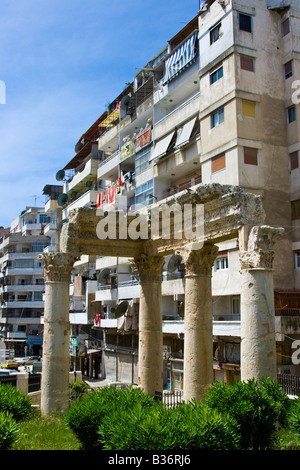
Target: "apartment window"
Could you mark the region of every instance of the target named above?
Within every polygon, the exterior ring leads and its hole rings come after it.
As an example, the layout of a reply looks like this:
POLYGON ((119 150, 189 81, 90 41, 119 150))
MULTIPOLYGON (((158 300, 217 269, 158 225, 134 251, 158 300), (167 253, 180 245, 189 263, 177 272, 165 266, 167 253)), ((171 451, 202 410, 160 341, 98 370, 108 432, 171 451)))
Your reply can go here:
POLYGON ((240 58, 240 66, 242 70, 250 71, 253 72, 255 71, 254 66, 254 59, 250 57, 241 55, 240 58))
POLYGON ((227 251, 225 252, 219 252, 219 253, 215 261, 215 270, 218 271, 228 269, 228 255, 227 251))
POLYGON ((293 220, 300 219, 300 199, 292 201, 291 200, 291 204, 292 218, 293 220))
POLYGON ((14 268, 33 268, 34 264, 34 260, 32 259, 16 259, 14 262, 14 268))
POLYGON ((244 162, 245 164, 254 165, 258 165, 258 153, 257 149, 253 148, 244 147, 244 162))
POLYGON ((33 292, 33 300, 36 301, 43 301, 43 293, 41 292, 33 292))
POLYGON ((282 37, 286 36, 290 31, 290 29, 289 18, 287 18, 282 24, 281 26, 282 30, 282 37))
POLYGON ((300 269, 300 251, 296 251, 298 252, 295 252, 295 267, 296 269, 300 269))
POLYGON ((290 169, 293 170, 299 168, 298 151, 294 151, 296 152, 292 152, 289 156, 290 160, 290 169))
POLYGON ((135 174, 137 175, 143 172, 148 169, 149 169, 149 162, 150 150, 148 149, 144 151, 137 154, 136 153, 135 170, 135 174))
POLYGON ((219 65, 210 72, 210 84, 212 84, 219 80, 219 79, 223 77, 223 66, 221 66, 219 65))
POLYGON ((40 214, 39 217, 39 223, 43 224, 47 224, 49 221, 49 217, 45 214, 40 214))
POLYGON ((240 30, 252 33, 253 32, 252 21, 252 16, 247 14, 241 13, 240 12, 238 16, 239 22, 239 28, 240 30))
POLYGON ((44 248, 45 248, 49 245, 48 244, 47 242, 36 242, 38 243, 34 242, 36 243, 32 243, 32 252, 43 252, 44 248))
POLYGON ((226 165, 225 154, 222 154, 212 158, 212 173, 215 173, 226 168, 226 165))
POLYGON ((256 116, 256 103, 252 101, 246 100, 242 100, 242 112, 243 116, 248 117, 255 118, 256 116))
POLYGON ((210 44, 212 44, 218 40, 221 36, 221 23, 219 23, 219 24, 210 30, 210 44))
POLYGON ((284 65, 285 75, 285 79, 287 79, 293 76, 293 61, 291 60, 284 65))
POLYGON ((211 128, 213 128, 224 122, 224 107, 220 108, 216 111, 211 114, 211 128))
POLYGON ((291 107, 287 109, 287 119, 288 123, 292 123, 292 122, 296 121, 296 110, 295 106, 291 106, 291 107))
POLYGON ((240 298, 239 296, 235 296, 233 297, 232 298, 232 314, 235 315, 240 315, 240 298))
POLYGON ((140 186, 136 187, 136 191, 135 200, 136 204, 142 204, 147 205, 152 204, 153 196, 153 180, 149 180, 149 181, 140 186))

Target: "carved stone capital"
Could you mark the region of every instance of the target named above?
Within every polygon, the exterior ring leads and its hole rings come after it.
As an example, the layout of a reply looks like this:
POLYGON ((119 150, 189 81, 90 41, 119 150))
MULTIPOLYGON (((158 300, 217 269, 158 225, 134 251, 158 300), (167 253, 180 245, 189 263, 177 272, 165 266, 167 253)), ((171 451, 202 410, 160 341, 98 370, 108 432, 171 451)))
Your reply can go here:
POLYGON ((186 273, 186 277, 199 276, 212 276, 212 267, 218 253, 218 247, 212 244, 205 244, 202 248, 198 250, 189 250, 187 251, 183 250, 178 252, 182 257, 185 264, 186 273))
POLYGON ((74 263, 79 259, 79 256, 69 253, 52 252, 54 253, 43 253, 38 255, 37 259, 43 262, 44 275, 47 281, 66 282, 70 282, 70 278, 74 263))
POLYGON ((159 255, 152 255, 142 254, 135 257, 132 262, 137 269, 140 281, 153 282, 161 282, 161 278, 164 264, 164 257, 159 255))
POLYGON ((256 226, 251 229, 248 239, 247 251, 240 251, 240 261, 242 269, 272 269, 274 256, 274 245, 279 237, 283 234, 284 230, 283 228, 279 228, 268 226, 256 226))

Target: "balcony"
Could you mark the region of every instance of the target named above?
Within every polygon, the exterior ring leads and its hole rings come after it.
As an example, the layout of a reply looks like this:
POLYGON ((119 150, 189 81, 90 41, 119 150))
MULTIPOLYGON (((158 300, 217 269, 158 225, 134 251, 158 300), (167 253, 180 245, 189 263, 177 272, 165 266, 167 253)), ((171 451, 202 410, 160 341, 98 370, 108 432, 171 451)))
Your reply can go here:
POLYGON ((172 186, 167 190, 163 192, 161 196, 156 199, 159 201, 167 198, 173 195, 190 188, 201 183, 202 183, 202 178, 203 177, 200 176, 193 178, 186 181, 178 185, 172 186))
POLYGON ((47 224, 46 224, 44 228, 44 235, 50 236, 54 234, 57 230, 57 223, 55 222, 51 222, 47 224))
POLYGON ((88 207, 95 206, 96 204, 97 196, 98 192, 94 190, 89 190, 91 191, 87 191, 70 204, 64 209, 63 210, 63 219, 67 218, 69 213, 72 209, 76 209, 82 207, 88 207))
POLYGON ((45 287, 44 285, 30 284, 24 285, 26 284, 17 284, 15 285, 6 285, 4 288, 4 292, 35 292, 33 291, 40 292, 44 292, 45 287))
POLYGON ((17 309, 28 308, 43 309, 44 307, 44 302, 42 301, 22 300, 16 300, 14 301, 7 301, 6 304, 6 308, 8 309, 13 308, 17 309))
POLYGON ((84 191, 88 184, 94 184, 96 180, 97 170, 99 161, 91 158, 84 166, 81 171, 77 171, 73 177, 71 181, 65 183, 64 188, 64 192, 69 193, 73 191, 80 192, 84 191))
POLYGON ((98 168, 97 175, 98 179, 108 180, 112 180, 111 179, 110 175, 113 173, 116 178, 118 175, 118 167, 120 160, 120 153, 121 152, 117 151, 98 164, 98 168))

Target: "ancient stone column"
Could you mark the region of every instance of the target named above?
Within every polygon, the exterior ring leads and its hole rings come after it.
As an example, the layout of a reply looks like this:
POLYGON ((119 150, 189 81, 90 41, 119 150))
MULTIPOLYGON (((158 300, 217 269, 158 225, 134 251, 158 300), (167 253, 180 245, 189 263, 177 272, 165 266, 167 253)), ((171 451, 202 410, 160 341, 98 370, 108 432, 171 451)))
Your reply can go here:
POLYGON ((274 297, 273 274, 272 268, 274 255, 273 246, 277 239, 284 231, 282 228, 275 228, 267 226, 261 226, 252 228, 249 234, 247 246, 245 251, 240 251, 241 275, 241 381, 247 381, 253 378, 257 380, 263 377, 277 378, 276 356, 274 297))
POLYGON ((37 258, 42 261, 44 266, 44 275, 46 279, 45 291, 44 314, 43 362, 42 373, 41 400, 41 411, 44 416, 52 412, 59 412, 64 413, 69 405, 69 381, 70 359, 69 353, 70 337, 69 310, 69 289, 70 277, 74 262, 79 258, 69 253, 43 253, 37 258))
POLYGON ((189 401, 194 399, 198 401, 202 400, 205 396, 205 390, 213 381, 213 325, 212 302, 212 291, 211 287, 212 267, 218 252, 218 248, 211 244, 205 244, 201 250, 192 250, 187 253, 181 253, 184 259, 186 271, 185 290, 185 308, 184 331, 184 400, 189 401))
POLYGON ((162 305, 161 282, 164 259, 162 256, 152 256, 143 254, 134 258, 134 263, 138 270, 140 286, 139 327, 139 352, 138 356, 139 372, 139 385, 145 393, 153 395, 157 392, 163 393, 163 345, 162 322, 162 305))

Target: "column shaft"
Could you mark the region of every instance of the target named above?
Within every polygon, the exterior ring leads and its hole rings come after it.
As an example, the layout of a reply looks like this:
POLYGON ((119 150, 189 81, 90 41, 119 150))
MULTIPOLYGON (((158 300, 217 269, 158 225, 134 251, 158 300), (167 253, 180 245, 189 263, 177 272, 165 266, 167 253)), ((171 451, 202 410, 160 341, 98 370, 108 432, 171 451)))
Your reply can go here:
POLYGON ((213 339, 212 322, 213 318, 212 311, 212 294, 211 285, 212 265, 218 252, 218 248, 212 245, 205 245, 201 250, 191 251, 187 256, 183 256, 186 268, 185 298, 184 368, 184 397, 185 401, 196 400, 203 400, 205 394, 205 390, 213 381, 213 339))
POLYGON ((164 258, 159 256, 151 256, 143 255, 134 259, 134 262, 138 269, 140 285, 139 331, 139 353, 138 357, 139 365, 139 385, 146 393, 154 395, 155 391, 162 393, 163 389, 163 346, 162 323, 162 305, 161 280, 164 258))

